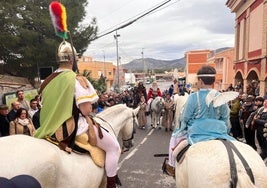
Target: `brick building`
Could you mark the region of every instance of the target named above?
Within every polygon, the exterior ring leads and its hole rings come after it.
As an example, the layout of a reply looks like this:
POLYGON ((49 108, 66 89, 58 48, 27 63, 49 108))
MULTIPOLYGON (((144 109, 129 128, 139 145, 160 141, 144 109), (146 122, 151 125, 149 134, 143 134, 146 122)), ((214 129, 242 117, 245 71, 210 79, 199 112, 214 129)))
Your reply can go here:
POLYGON ((235 80, 243 82, 243 89, 247 87, 253 80, 259 81, 260 89, 260 95, 263 95, 265 91, 266 85, 267 65, 266 67, 267 49, 267 0, 228 0, 225 5, 236 15, 235 24, 235 62, 234 66, 235 70, 235 80))
MULTIPOLYGON (((185 53, 186 61, 185 73, 186 79, 186 83, 191 84, 193 90, 196 91, 197 78, 196 74, 200 67, 206 64, 208 64, 207 61, 208 57, 211 52, 210 50, 196 50, 194 51, 189 51, 185 53)), ((215 66, 213 62, 211 65, 211 66, 215 66)))

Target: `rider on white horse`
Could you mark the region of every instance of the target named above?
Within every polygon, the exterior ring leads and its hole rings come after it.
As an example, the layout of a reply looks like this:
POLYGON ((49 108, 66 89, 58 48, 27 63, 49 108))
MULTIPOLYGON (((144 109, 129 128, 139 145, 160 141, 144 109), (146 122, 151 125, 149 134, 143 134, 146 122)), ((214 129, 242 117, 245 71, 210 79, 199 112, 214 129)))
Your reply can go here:
POLYGON ((106 152, 105 164, 105 168, 107 176, 107 188, 116 188, 117 168, 118 162, 121 149, 117 139, 113 138, 106 130, 99 126, 89 125, 92 120, 88 117, 92 109, 92 104, 98 100, 98 96, 95 90, 89 81, 85 77, 77 76, 75 72, 72 71, 73 64, 75 60, 76 50, 68 42, 64 41, 60 45, 58 49, 59 68, 46 79, 41 86, 42 102, 42 109, 40 113, 40 127, 36 132, 34 137, 41 138, 51 137, 61 125, 65 123, 67 124, 69 120, 73 119, 75 126, 73 133, 70 135, 72 142, 59 142, 60 148, 70 152, 75 137, 83 135, 86 139, 86 143, 89 142, 92 146, 97 146, 106 152), (90 138, 90 135, 94 135, 95 137, 90 138), (101 139, 98 135, 101 135, 101 139))
POLYGON ((150 105, 152 100, 156 98, 158 96, 162 97, 162 94, 159 87, 158 86, 156 81, 155 80, 152 84, 152 85, 148 92, 147 97, 147 107, 146 112, 149 113, 150 109, 150 105))
POLYGON ((173 151, 177 146, 179 151, 188 144, 192 145, 193 144, 202 141, 216 139, 221 139, 234 140, 234 138, 229 135, 229 108, 227 102, 234 99, 238 94, 237 92, 232 93, 228 93, 229 95, 222 93, 220 93, 212 88, 215 81, 216 70, 210 66, 202 66, 197 73, 199 91, 195 93, 190 94, 186 102, 182 115, 180 119, 181 127, 174 131, 170 140, 169 151, 169 160, 167 165, 166 163, 166 171, 169 175, 174 176, 175 156, 173 156, 173 151), (223 95, 223 97, 219 97, 223 95))

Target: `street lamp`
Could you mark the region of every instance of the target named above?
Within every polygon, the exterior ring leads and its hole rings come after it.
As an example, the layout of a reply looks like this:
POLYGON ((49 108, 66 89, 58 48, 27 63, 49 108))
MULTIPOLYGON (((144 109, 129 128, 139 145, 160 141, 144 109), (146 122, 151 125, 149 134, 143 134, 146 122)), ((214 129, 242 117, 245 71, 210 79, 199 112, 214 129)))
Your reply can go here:
POLYGON ((120 87, 119 72, 119 60, 118 45, 118 37, 120 37, 119 33, 118 35, 117 33, 117 29, 116 31, 116 35, 114 35, 114 39, 116 40, 116 45, 117 59, 117 79, 118 89, 120 92, 120 87))

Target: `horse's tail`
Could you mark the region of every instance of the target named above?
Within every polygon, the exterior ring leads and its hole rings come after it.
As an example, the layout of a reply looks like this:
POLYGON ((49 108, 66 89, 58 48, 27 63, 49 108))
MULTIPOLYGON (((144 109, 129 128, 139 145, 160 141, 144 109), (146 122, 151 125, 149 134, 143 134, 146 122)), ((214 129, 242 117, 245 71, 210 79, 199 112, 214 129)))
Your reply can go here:
POLYGON ((246 187, 253 188, 257 188, 253 183, 247 173, 242 171, 243 172, 238 173, 238 178, 237 187, 240 188, 248 188, 246 187))

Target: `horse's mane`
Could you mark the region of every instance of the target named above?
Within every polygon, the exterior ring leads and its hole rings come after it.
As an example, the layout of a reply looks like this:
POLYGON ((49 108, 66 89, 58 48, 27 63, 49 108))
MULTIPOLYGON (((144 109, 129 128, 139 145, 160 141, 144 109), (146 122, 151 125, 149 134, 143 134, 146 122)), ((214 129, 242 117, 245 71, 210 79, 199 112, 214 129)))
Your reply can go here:
POLYGON ((127 109, 129 108, 124 104, 118 104, 116 105, 115 105, 111 107, 109 107, 104 110, 96 115, 97 116, 102 117, 100 118, 107 117, 117 115, 126 110, 127 109))

